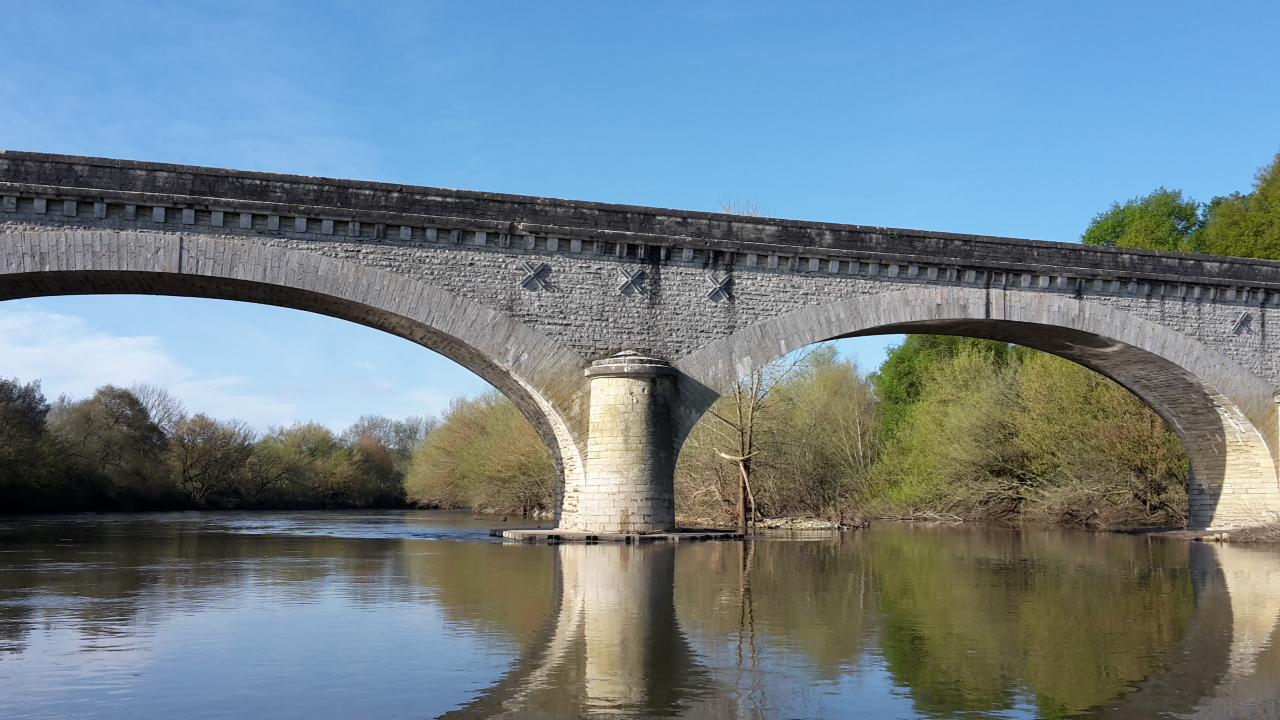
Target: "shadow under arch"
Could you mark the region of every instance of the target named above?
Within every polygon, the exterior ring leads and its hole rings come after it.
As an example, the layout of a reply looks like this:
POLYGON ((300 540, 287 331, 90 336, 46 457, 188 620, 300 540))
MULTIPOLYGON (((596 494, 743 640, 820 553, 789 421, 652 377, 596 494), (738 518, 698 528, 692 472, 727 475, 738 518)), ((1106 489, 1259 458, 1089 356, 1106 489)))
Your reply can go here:
POLYGON ((575 485, 582 471, 587 425, 588 389, 582 372, 586 362, 577 354, 532 328, 464 297, 410 277, 313 252, 257 242, 163 233, 89 231, 7 232, 0 243, 0 300, 66 295, 115 294, 167 295, 241 301, 303 310, 361 324, 414 342, 449 358, 486 380, 510 399, 532 423, 549 450, 559 473, 557 495, 562 496, 567 480, 575 485))
POLYGON ((1277 423, 1273 386, 1243 366, 1185 334, 1109 306, 1066 295, 1030 291, 971 288, 915 287, 811 307, 754 325, 686 356, 675 363, 688 381, 682 389, 684 414, 677 419, 680 442, 715 398, 753 370, 815 342, 857 336, 904 333, 961 335, 1021 344, 1068 359, 1116 381, 1148 405, 1168 423, 1183 444, 1190 459, 1191 528, 1255 525, 1276 520, 1280 509, 1280 485, 1277 481, 1275 439, 1270 431, 1277 423))

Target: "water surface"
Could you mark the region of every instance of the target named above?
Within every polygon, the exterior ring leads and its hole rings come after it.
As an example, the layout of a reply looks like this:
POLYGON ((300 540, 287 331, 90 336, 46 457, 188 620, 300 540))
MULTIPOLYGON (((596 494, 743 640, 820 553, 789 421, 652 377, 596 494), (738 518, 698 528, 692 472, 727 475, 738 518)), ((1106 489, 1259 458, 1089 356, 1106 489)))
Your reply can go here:
POLYGON ((499 543, 487 536, 492 522, 441 512, 191 513, 0 519, 0 717, 381 718, 595 717, 792 718, 1280 717, 1280 655, 1273 638, 1280 611, 1280 551, 1085 533, 884 525, 862 532, 738 543, 628 546, 529 546, 499 543))

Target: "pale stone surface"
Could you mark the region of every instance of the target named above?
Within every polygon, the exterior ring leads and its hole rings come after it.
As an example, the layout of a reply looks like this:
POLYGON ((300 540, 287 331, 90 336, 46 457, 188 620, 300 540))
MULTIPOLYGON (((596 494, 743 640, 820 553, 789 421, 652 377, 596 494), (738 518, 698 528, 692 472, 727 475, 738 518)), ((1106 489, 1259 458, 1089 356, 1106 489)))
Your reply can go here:
POLYGON ((562 471, 561 520, 568 524, 666 524, 664 489, 650 493, 637 478, 648 472, 662 485, 687 432, 714 399, 750 370, 808 344, 836 337, 885 332, 935 332, 976 335, 1034 346, 1093 368, 1127 386, 1169 422, 1191 455, 1193 527, 1230 527, 1270 520, 1280 509, 1276 464, 1280 435, 1275 396, 1280 380, 1280 342, 1270 330, 1280 317, 1280 263, 857 226, 843 226, 292 176, 0 151, 0 299, 71 293, 148 293, 215 297, 290 306, 359 322, 412 339, 465 365, 506 393, 536 425, 562 471), (591 362, 630 350, 671 363, 676 373, 665 381, 584 375, 591 362), (93 204, 94 213, 65 212, 79 203, 93 204), (65 213, 48 212, 49 197, 55 197, 65 213), (539 269, 538 282, 526 282, 527 266, 539 269), (237 213, 239 223, 221 223, 224 212, 237 213), (722 294, 709 286, 727 279, 722 294))
POLYGON ((560 527, 568 530, 597 533, 658 532, 675 528, 672 406, 675 399, 675 372, 665 361, 628 354, 597 361, 585 372, 590 380, 590 404, 586 465, 589 471, 581 487, 566 487, 566 507, 560 518, 560 527))

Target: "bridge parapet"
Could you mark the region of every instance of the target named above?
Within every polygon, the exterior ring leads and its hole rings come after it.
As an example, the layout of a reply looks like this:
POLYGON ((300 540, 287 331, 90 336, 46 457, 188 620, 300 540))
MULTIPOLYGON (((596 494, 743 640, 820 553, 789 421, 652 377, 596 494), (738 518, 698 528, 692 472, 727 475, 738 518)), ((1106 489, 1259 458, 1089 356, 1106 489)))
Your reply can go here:
POLYGON ((1190 298, 1229 302, 1280 304, 1280 263, 1265 261, 973 235, 786 220, 309 177, 0 150, 0 209, 14 217, 40 216, 37 221, 123 229, 169 229, 173 231, 316 240, 381 241, 442 249, 478 247, 512 252, 639 260, 681 266, 878 278, 889 280, 1030 288, 1056 292, 1190 298))

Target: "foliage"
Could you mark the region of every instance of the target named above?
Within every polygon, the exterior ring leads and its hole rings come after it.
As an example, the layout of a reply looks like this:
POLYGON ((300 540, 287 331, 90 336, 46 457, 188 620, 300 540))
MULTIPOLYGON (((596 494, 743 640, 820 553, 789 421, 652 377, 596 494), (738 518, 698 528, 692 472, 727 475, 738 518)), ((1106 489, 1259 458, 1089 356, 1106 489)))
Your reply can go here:
POLYGON ((47 473, 47 448, 46 425, 50 407, 37 382, 22 384, 17 380, 0 378, 0 500, 15 507, 30 506, 38 503, 43 492, 47 473))
POLYGON ((213 493, 231 486, 239 479, 253 450, 253 433, 242 421, 220 422, 201 413, 179 424, 169 440, 169 459, 176 483, 197 504, 205 504, 213 493))
POLYGON ((914 404, 920 400, 927 374, 940 362, 953 357, 965 348, 982 350, 994 363, 1005 364, 1018 350, 1005 343, 975 338, 933 335, 909 335, 900 346, 892 347, 885 361, 878 370, 870 375, 879 402, 884 434, 891 434, 914 404))
POLYGON ((1214 254, 1280 260, 1280 153, 1271 164, 1257 171, 1253 192, 1243 195, 1236 193, 1226 197, 1215 198, 1208 208, 1205 230, 1204 251, 1214 254))
POLYGON ((0 378, 0 512, 189 508, 393 507, 405 505, 402 480, 409 458, 435 420, 417 417, 399 421, 366 415, 340 435, 316 423, 299 423, 286 428, 275 428, 259 441, 244 422, 217 420, 201 413, 189 418, 179 401, 163 389, 139 384, 130 389, 105 386, 83 401, 61 398, 50 408, 38 386, 0 378))
POLYGON ((1009 363, 994 362, 991 350, 971 346, 931 367, 924 375, 921 394, 885 448, 874 474, 875 484, 871 505, 882 514, 943 513, 963 517, 996 520, 1013 519, 1107 527, 1179 524, 1185 519, 1187 459, 1176 437, 1150 409, 1116 383, 1068 361, 1022 348, 1009 363))
POLYGON ((1202 246, 1204 225, 1200 203, 1182 197, 1181 191, 1160 187, 1147 196, 1134 198, 1124 203, 1114 203, 1109 210, 1094 217, 1081 239, 1086 245, 1119 246, 1164 251, 1199 252, 1202 246))
POLYGON ((877 407, 870 387, 852 363, 838 360, 833 346, 820 346, 813 350, 775 363, 742 380, 735 392, 720 399, 694 428, 686 442, 677 464, 677 506, 680 513, 711 522, 728 523, 735 517, 741 472, 736 462, 724 458, 749 456, 749 476, 756 509, 763 515, 819 515, 838 517, 856 513, 857 499, 875 459, 878 430, 877 407))
POLYGON ((149 500, 162 498, 174 489, 169 481, 165 455, 166 439, 163 430, 152 421, 145 406, 130 390, 109 385, 100 388, 88 399, 76 403, 63 396, 54 404, 49 417, 50 429, 62 452, 70 475, 76 474, 96 487, 96 492, 126 506, 147 505, 149 500))
POLYGON ((495 391, 473 399, 455 398, 441 422, 414 453, 404 484, 408 498, 419 505, 521 513, 547 512, 554 507, 556 472, 546 448, 530 423, 510 401, 495 391))

